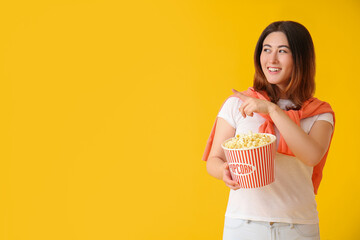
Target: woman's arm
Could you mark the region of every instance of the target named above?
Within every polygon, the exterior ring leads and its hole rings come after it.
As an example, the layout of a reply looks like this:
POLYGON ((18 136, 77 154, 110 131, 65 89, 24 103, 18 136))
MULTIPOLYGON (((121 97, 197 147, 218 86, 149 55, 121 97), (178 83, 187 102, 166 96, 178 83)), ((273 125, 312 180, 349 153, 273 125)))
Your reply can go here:
POLYGON ((296 157, 304 163, 309 166, 314 166, 319 163, 326 152, 329 146, 333 130, 333 126, 329 122, 321 120, 314 123, 308 135, 295 123, 276 105, 272 103, 274 105, 270 107, 269 114, 274 123, 279 130, 287 144, 296 157))
POLYGON ((227 186, 234 190, 239 189, 239 186, 237 182, 232 180, 230 173, 229 168, 226 162, 226 158, 223 150, 221 145, 224 141, 232 137, 234 137, 235 133, 235 129, 225 120, 221 118, 218 118, 217 121, 212 147, 206 164, 207 170, 210 175, 216 178, 224 181, 227 186))
POLYGON ((333 129, 332 125, 329 122, 320 120, 315 122, 308 135, 305 133, 302 128, 292 121, 288 115, 283 112, 277 105, 271 102, 250 97, 238 92, 235 93, 244 101, 239 110, 244 117, 249 116, 253 116, 253 112, 268 114, 280 132, 290 149, 298 159, 308 166, 315 166, 320 162, 327 150, 330 142, 333 129))

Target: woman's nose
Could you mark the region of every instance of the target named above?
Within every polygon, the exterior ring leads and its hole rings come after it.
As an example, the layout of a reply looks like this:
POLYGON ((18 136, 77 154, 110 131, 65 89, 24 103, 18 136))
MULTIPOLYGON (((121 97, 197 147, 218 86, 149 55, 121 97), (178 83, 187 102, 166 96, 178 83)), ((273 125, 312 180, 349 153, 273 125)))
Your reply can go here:
POLYGON ((277 52, 273 51, 275 52, 271 53, 270 58, 270 62, 272 63, 276 63, 278 61, 277 52))

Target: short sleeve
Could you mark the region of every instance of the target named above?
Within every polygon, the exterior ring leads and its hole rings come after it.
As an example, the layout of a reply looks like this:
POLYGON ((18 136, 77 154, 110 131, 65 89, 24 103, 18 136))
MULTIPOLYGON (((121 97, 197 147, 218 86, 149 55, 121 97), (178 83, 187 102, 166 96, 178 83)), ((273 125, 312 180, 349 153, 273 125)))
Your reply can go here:
POLYGON ((319 114, 318 119, 317 117, 317 121, 320 120, 322 120, 327 121, 333 125, 334 125, 334 121, 333 114, 329 113, 322 113, 324 114, 319 114))
POLYGON ((235 97, 231 97, 226 100, 218 114, 218 117, 220 117, 227 121, 233 128, 236 128, 236 124, 235 115, 240 111, 238 110, 241 104, 241 100, 239 98, 235 97))

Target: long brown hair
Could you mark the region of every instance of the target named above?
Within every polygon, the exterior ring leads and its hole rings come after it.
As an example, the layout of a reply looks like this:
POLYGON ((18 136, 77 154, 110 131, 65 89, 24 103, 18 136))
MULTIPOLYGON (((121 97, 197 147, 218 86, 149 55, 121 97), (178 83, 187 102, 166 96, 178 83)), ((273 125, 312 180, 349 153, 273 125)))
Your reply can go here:
POLYGON ((290 81, 284 93, 288 96, 289 99, 293 101, 297 108, 300 108, 304 102, 314 95, 315 87, 315 83, 314 79, 315 75, 315 55, 313 42, 310 34, 304 26, 296 22, 290 21, 279 21, 271 23, 268 27, 267 26, 260 36, 256 46, 254 55, 255 73, 253 86, 256 91, 266 91, 272 102, 277 102, 280 97, 280 89, 274 84, 270 84, 266 79, 261 67, 260 59, 261 51, 262 53, 264 39, 272 32, 281 32, 286 35, 292 54, 294 66, 290 81))

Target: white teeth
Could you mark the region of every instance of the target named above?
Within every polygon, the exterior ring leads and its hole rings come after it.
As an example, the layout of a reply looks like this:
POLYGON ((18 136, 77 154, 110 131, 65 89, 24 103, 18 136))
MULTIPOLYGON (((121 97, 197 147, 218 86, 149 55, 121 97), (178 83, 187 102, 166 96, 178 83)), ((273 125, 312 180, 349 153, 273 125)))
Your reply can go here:
POLYGON ((269 69, 268 67, 269 71, 274 72, 276 72, 280 70, 279 68, 275 68, 269 67, 269 69))

